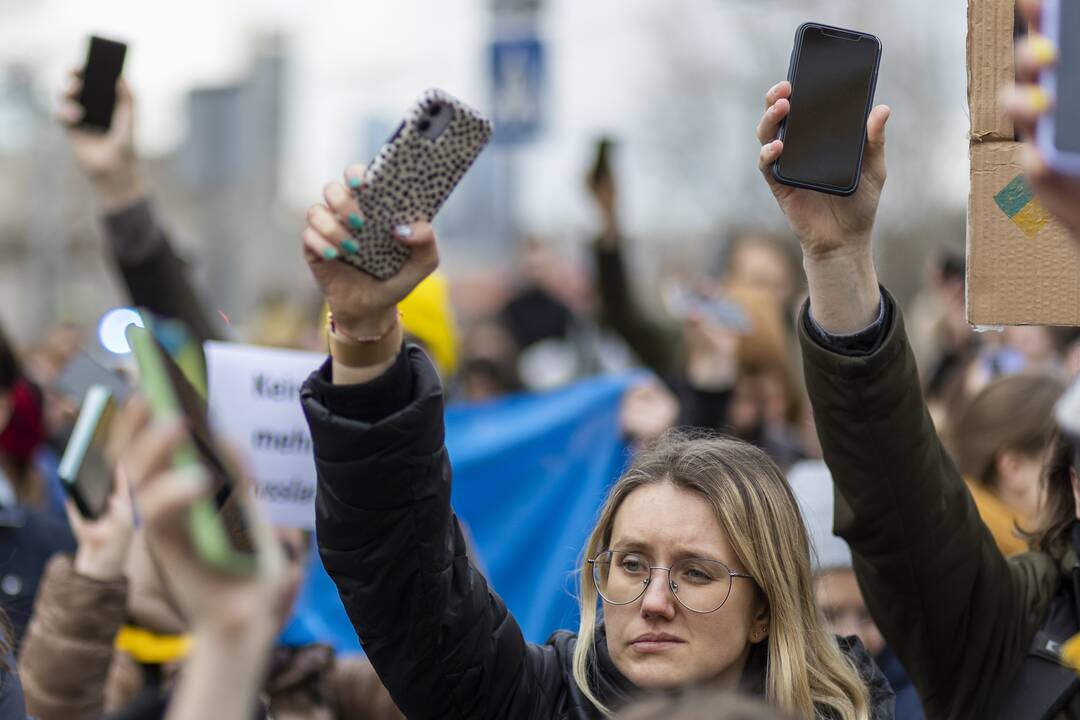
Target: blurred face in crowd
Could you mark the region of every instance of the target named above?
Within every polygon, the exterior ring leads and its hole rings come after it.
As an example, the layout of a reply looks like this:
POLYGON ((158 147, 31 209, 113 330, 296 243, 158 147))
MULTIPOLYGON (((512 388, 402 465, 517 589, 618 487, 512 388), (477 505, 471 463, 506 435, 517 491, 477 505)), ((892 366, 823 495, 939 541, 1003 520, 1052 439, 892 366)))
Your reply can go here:
POLYGON ((781 252, 766 241, 750 238, 743 240, 732 255, 728 281, 733 285, 749 287, 770 295, 777 303, 779 307, 784 307, 794 291, 794 281, 788 260, 781 252))
POLYGON ((848 568, 825 570, 814 577, 815 600, 825 619, 827 629, 832 634, 845 637, 856 635, 873 656, 879 655, 885 648, 884 638, 870 616, 855 577, 854 571, 848 568))
POLYGON ((1017 326, 1006 328, 1004 337, 1006 345, 1020 352, 1024 357, 1028 364, 1036 366, 1049 361, 1056 357, 1056 349, 1052 329, 1044 326, 1017 326))
POLYGON ((996 461, 996 493, 1024 518, 1032 519, 1037 517, 1042 501, 1042 491, 1041 474, 1048 455, 1046 451, 1030 456, 1017 451, 1006 451, 998 454, 996 461))
MULTIPOLYGON (((723 606, 711 613, 695 613, 682 606, 671 591, 666 570, 653 570, 652 579, 641 598, 626 605, 603 604, 608 650, 617 668, 639 688, 666 688, 707 680, 733 686, 739 681, 751 643, 750 634, 767 613, 758 599, 753 580, 733 578, 730 594, 723 606)), ((615 516, 610 545, 612 550, 635 551, 647 559, 648 565, 668 567, 682 558, 716 559, 738 573, 745 571, 709 504, 701 495, 664 481, 639 487, 627 496, 615 516)))

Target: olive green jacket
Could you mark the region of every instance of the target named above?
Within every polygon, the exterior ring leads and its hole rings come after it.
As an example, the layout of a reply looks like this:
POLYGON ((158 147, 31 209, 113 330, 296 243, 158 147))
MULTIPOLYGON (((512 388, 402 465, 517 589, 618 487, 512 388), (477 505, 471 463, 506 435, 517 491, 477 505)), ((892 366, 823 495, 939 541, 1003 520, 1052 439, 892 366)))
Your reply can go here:
MULTIPOLYGON (((1065 571, 1077 564, 1073 553, 1062 564, 1043 553, 1027 553, 1006 561, 982 521, 960 475, 938 437, 923 401, 915 362, 897 306, 889 296, 884 341, 868 356, 847 356, 827 348, 809 332, 805 307, 799 325, 806 381, 825 458, 834 478, 836 494, 834 532, 850 544, 858 580, 875 621, 907 670, 922 699, 928 718, 994 718, 1011 693, 1015 679, 1065 571)), ((1074 695, 1058 717, 1080 719, 1080 698, 1074 695)))

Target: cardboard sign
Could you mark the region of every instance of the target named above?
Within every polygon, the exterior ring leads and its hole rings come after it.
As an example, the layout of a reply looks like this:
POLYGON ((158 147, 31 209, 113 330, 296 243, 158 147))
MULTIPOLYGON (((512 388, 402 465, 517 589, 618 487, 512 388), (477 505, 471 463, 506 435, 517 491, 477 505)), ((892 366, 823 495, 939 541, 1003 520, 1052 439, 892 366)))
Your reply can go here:
POLYGON ((1023 325, 1080 325, 1080 248, 1060 224, 1054 220, 1029 189, 1018 164, 1018 154, 1022 145, 1016 141, 1014 128, 999 104, 998 93, 1014 79, 1015 0, 969 0, 967 61, 971 128, 970 138, 971 180, 968 213, 967 258, 967 321, 978 326, 1023 325))
POLYGON ((304 381, 326 359, 324 354, 207 341, 205 345, 209 389, 208 400, 211 421, 220 438, 242 452, 247 458, 256 496, 273 526, 314 529, 314 503, 316 479, 311 438, 300 404, 300 389, 304 381))

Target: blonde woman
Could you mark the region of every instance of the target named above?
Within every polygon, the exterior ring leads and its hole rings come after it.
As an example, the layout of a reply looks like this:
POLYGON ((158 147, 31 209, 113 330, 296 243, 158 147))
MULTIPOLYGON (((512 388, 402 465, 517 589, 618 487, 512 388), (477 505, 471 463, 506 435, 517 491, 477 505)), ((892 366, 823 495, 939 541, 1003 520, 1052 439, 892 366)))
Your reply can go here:
MULTIPOLYGON (((332 312, 329 334, 331 359, 306 382, 301 397, 312 432, 319 483, 316 511, 319 548, 368 656, 398 705, 408 718, 597 718, 608 716, 642 693, 700 682, 752 692, 796 716, 858 720, 892 718, 892 692, 857 640, 837 641, 826 634, 814 609, 806 532, 789 488, 775 465, 761 452, 737 441, 665 438, 616 484, 586 549, 581 588, 580 635, 559 631, 544 646, 526 643, 511 614, 468 560, 464 540, 450 504, 451 470, 444 443, 442 383, 423 351, 403 344, 397 304, 439 264, 434 236, 426 223, 396 229, 399 239, 411 249, 411 258, 397 276, 381 283, 335 259, 357 248, 345 226, 363 220, 345 185, 356 186, 364 170, 354 167, 324 190, 325 202, 310 209, 304 234, 304 254, 332 312)), ((542 547, 519 562, 540 566, 547 560, 542 547)))

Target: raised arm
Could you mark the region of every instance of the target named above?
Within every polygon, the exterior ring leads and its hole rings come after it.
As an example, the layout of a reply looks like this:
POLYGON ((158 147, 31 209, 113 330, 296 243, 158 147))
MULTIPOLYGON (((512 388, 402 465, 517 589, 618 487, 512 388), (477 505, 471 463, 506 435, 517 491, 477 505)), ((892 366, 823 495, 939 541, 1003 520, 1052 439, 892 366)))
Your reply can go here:
MULTIPOLYGON (((540 690, 538 674, 555 671, 550 650, 528 645, 515 621, 468 558, 465 541, 450 504, 451 469, 444 443, 442 383, 429 360, 416 346, 403 349, 396 306, 438 263, 435 239, 427 223, 398 229, 398 238, 412 250, 411 259, 396 276, 382 283, 335 259, 355 246, 342 221, 360 213, 345 185, 336 182, 324 190, 326 202, 309 210, 303 252, 334 316, 329 335, 332 358, 308 380, 301 395, 314 444, 318 483, 316 506, 317 536, 321 556, 372 664, 399 707, 409 718, 550 718, 550 696, 540 690)), ((354 166, 347 173, 347 182, 354 187, 363 170, 354 166)))
POLYGON ((588 188, 601 217, 602 229, 594 244, 596 277, 601 303, 601 313, 605 322, 618 333, 644 364, 662 377, 667 377, 676 371, 680 352, 680 333, 677 324, 666 323, 641 305, 627 271, 623 237, 618 224, 616 180, 610 172, 600 177, 589 177, 588 188))
POLYGON ((1000 681, 1016 672, 1041 613, 1031 587, 1035 575, 1029 561, 1010 567, 997 550, 957 472, 939 440, 922 399, 916 369, 896 303, 880 290, 872 256, 871 237, 877 206, 886 176, 884 144, 889 108, 880 105, 870 114, 862 177, 857 193, 845 199, 777 185, 768 169, 784 150, 776 129, 789 108, 790 85, 784 81, 769 91, 758 134, 762 145, 760 167, 802 245, 811 298, 799 322, 806 378, 824 454, 836 484, 835 531, 851 545, 857 574, 872 615, 912 676, 930 717, 991 716, 1010 686, 1000 681))
POLYGON ((102 215, 109 251, 135 305, 145 307, 160 316, 179 320, 189 327, 199 342, 221 338, 220 333, 204 307, 191 281, 188 265, 177 256, 166 233, 158 221, 149 198, 149 192, 139 172, 134 143, 135 102, 130 89, 123 77, 117 83, 117 103, 110 130, 105 133, 87 131, 76 126, 84 111, 75 101, 83 83, 78 72, 73 72, 57 118, 65 127, 76 162, 87 176, 102 215))

